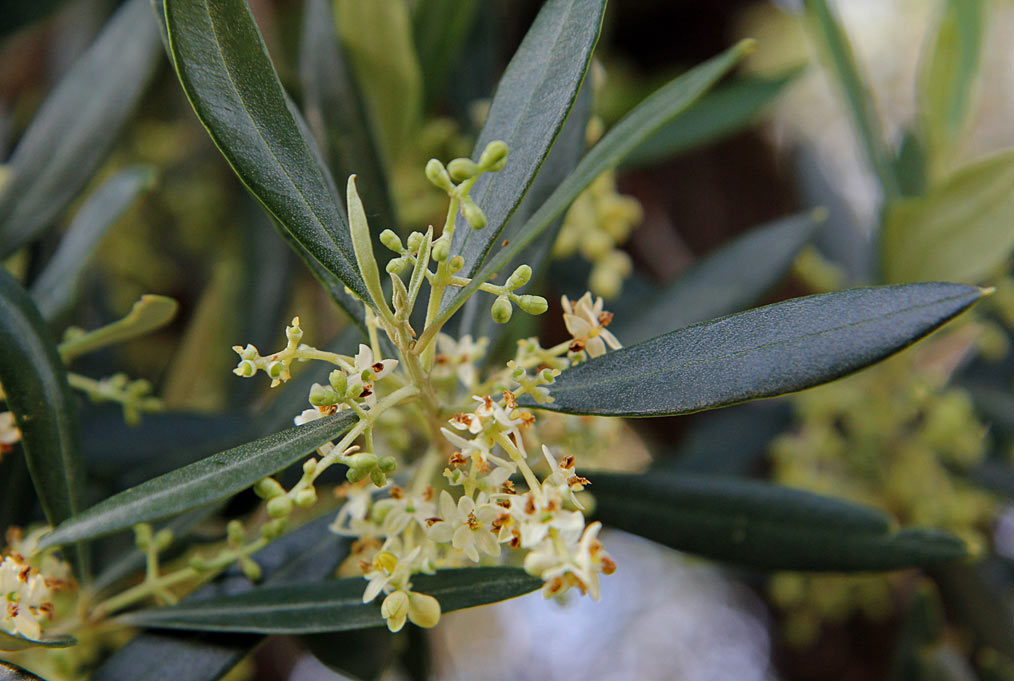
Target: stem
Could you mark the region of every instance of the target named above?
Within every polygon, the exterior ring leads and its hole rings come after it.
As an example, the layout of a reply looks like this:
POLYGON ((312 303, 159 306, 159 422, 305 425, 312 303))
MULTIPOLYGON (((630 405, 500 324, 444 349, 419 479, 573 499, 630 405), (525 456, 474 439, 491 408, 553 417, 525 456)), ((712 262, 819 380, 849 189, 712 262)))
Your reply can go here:
POLYGON ((494 438, 504 449, 518 466, 530 490, 539 497, 540 501, 543 501, 543 497, 541 485, 531 469, 526 462, 524 457, 513 442, 502 433, 498 433, 494 438))

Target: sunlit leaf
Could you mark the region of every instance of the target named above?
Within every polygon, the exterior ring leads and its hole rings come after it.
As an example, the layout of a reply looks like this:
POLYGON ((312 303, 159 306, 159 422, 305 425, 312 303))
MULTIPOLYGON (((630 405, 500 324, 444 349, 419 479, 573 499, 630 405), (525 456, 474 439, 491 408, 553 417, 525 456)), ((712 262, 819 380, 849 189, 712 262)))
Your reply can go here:
POLYGON ((984 294, 980 288, 954 284, 928 283, 858 289, 798 298, 680 329, 639 344, 610 352, 565 370, 550 387, 553 403, 535 406, 526 395, 526 405, 562 412, 621 416, 656 416, 689 413, 799 390, 838 378, 880 360, 923 337, 976 302, 984 294))
POLYGON ((132 307, 130 312, 120 320, 60 343, 59 352, 64 361, 68 363, 80 356, 110 345, 124 342, 149 333, 169 323, 175 315, 178 305, 175 300, 164 296, 145 294, 132 307))

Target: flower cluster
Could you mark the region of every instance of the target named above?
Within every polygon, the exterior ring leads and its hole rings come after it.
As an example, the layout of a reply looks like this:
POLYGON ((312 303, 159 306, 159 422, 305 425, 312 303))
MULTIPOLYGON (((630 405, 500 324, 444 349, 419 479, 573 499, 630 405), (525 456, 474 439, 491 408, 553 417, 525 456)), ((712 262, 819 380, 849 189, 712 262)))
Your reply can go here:
POLYGON ((3 598, 3 611, 0 615, 0 629, 8 633, 32 640, 40 640, 43 631, 56 617, 55 597, 59 592, 73 587, 75 583, 71 576, 69 566, 50 552, 30 562, 25 556, 34 546, 37 535, 31 535, 27 540, 23 538, 19 529, 12 527, 7 532, 8 547, 0 562, 0 594, 3 598))

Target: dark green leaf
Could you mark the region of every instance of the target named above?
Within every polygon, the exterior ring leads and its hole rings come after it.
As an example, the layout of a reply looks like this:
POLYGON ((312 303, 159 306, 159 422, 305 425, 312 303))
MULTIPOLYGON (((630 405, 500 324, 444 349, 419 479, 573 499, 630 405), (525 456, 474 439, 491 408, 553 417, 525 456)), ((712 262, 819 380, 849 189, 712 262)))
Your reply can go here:
POLYGON ((430 106, 442 92, 449 74, 461 56, 461 51, 474 24, 480 4, 477 0, 422 0, 414 4, 412 15, 413 38, 423 77, 424 110, 428 110, 430 106))
POLYGON ((67 381, 66 371, 46 326, 27 294, 5 270, 0 270, 0 383, 3 387, 8 407, 13 412, 22 436, 21 440, 31 476, 48 521, 55 525, 80 511, 84 478, 84 468, 80 458, 77 407, 67 381))
POLYGON ((304 135, 292 111, 245 0, 168 0, 165 5, 170 44, 180 81, 198 117, 239 177, 272 216, 308 252, 363 299, 369 298, 357 269, 346 222, 334 200, 331 181, 322 171, 311 139, 304 135))
POLYGON ((509 245, 498 251, 457 295, 445 305, 433 325, 436 329, 451 316, 471 295, 483 283, 500 271, 551 226, 576 197, 602 173, 615 167, 652 134, 686 109, 730 70, 753 48, 753 41, 747 40, 674 80, 650 96, 611 129, 583 158, 577 167, 530 218, 509 245))
POLYGON ((959 538, 942 531, 915 529, 892 531, 888 518, 874 509, 799 490, 750 481, 698 476, 675 476, 588 473, 596 503, 595 517, 607 525, 635 533, 670 547, 715 559, 757 568, 820 571, 862 571, 898 569, 957 560, 967 556, 967 548, 959 538))
POLYGON ((391 205, 383 165, 371 131, 365 108, 337 37, 334 17, 328 0, 307 0, 304 4, 303 35, 300 47, 300 73, 307 121, 321 149, 325 150, 332 170, 342 179, 356 173, 358 188, 369 213, 381 224, 393 224, 394 211, 391 205))
POLYGON ((155 180, 154 168, 146 166, 133 166, 119 172, 106 181, 91 194, 76 213, 52 258, 32 285, 31 294, 43 317, 52 320, 66 310, 73 301, 82 278, 100 241, 119 218, 142 192, 152 186, 155 180))
POLYGON ((603 0, 551 0, 544 5, 500 81, 486 121, 475 147, 475 161, 488 143, 497 140, 505 141, 510 149, 507 165, 499 172, 483 175, 475 184, 470 195, 486 214, 487 226, 480 231, 472 230, 463 216, 459 216, 453 241, 453 252, 461 254, 466 261, 461 276, 469 276, 478 269, 535 178, 572 107, 588 67, 600 31, 604 4, 603 0))
POLYGON ((148 0, 130 0, 118 11, 89 50, 78 60, 47 99, 22 138, 9 162, 10 177, 0 193, 0 257, 4 257, 37 236, 54 221, 84 185, 107 155, 116 137, 136 104, 153 72, 159 53, 157 30, 148 0))
POLYGON ((625 344, 635 344, 677 328, 743 310, 772 288, 786 273, 798 253, 812 238, 822 221, 822 216, 804 215, 786 218, 752 230, 698 262, 693 268, 630 312, 619 314, 614 332, 625 344))
POLYGON ((347 677, 369 681, 379 678, 383 672, 391 666, 396 656, 395 636, 383 626, 356 630, 305 635, 300 638, 314 656, 327 667, 347 677))
POLYGON ((549 389, 554 401, 547 405, 533 405, 526 396, 526 405, 569 413, 627 416, 657 416, 689 413, 800 390, 838 378, 880 360, 923 337, 976 302, 984 293, 979 288, 955 284, 928 283, 856 289, 798 298, 687 327, 637 345, 610 352, 564 371, 549 389))
POLYGON ((898 196, 899 190, 892 162, 893 154, 887 146, 870 89, 860 74, 850 43, 834 12, 826 0, 804 0, 814 24, 814 30, 844 97, 854 127, 865 152, 871 169, 878 178, 886 202, 898 196))
MULTIPOLYGON (((69 636, 49 637, 39 640, 33 640, 20 636, 12 635, 4 631, 0 630, 0 651, 15 651, 41 647, 50 648, 62 648, 75 645, 77 640, 69 636)), ((0 681, 4 678, 2 675, 4 671, 0 666, 0 681)))
MULTIPOLYGON (((120 618, 130 624, 147 627, 274 634, 289 633, 312 633, 361 629, 385 624, 378 603, 363 604, 362 597, 366 584, 362 578, 346 578, 334 582, 255 589, 235 596, 211 599, 164 608, 131 613, 120 618)), ((413 590, 432 595, 440 601, 443 612, 491 603, 525 594, 540 587, 543 582, 518 568, 498 567, 444 569, 433 575, 413 576, 413 590)))
POLYGON ((703 96, 691 107, 662 128, 629 154, 624 163, 625 166, 632 167, 656 163, 708 144, 739 131, 756 121, 758 117, 802 71, 802 68, 795 68, 776 75, 764 77, 754 76, 741 77, 703 96))
POLYGON ((350 428, 356 420, 355 414, 345 413, 291 428, 216 454, 185 467, 146 482, 104 500, 60 525, 40 542, 40 548, 93 538, 131 527, 137 523, 159 519, 226 498, 249 487, 262 478, 273 474, 314 451, 322 444, 333 439, 350 428))

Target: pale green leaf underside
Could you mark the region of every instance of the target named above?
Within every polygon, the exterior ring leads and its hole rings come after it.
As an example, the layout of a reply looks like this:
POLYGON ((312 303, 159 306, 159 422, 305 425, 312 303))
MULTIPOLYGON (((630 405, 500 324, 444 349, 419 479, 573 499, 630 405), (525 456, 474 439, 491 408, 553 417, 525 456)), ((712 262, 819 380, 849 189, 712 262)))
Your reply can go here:
POLYGON ((59 351, 65 362, 69 363, 75 358, 107 346, 124 342, 147 334, 169 323, 175 315, 179 306, 174 299, 162 295, 145 294, 135 303, 128 314, 117 321, 59 344, 59 351))

